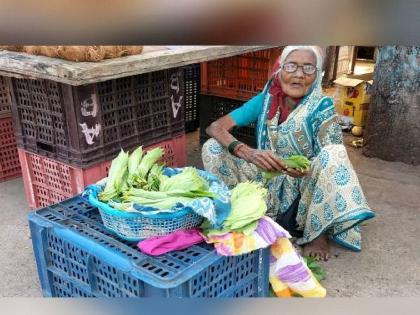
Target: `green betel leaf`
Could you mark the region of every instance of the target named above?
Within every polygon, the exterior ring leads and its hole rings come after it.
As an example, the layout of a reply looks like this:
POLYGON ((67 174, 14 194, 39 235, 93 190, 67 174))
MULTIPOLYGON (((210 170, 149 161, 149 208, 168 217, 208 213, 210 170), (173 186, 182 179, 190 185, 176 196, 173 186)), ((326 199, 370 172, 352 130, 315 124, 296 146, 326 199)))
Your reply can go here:
MULTIPOLYGON (((283 160, 287 167, 290 168, 301 170, 307 170, 310 166, 310 162, 305 156, 301 155, 293 155, 288 158, 283 160)), ((277 176, 284 174, 283 172, 271 171, 263 171, 262 174, 264 178, 269 180, 277 176)))
POLYGON ((225 220, 223 226, 231 230, 241 229, 263 216, 267 210, 267 206, 265 201, 265 197, 268 191, 259 183, 251 182, 239 183, 235 188, 232 189, 231 198, 231 211, 229 215, 225 220))
POLYGON ((160 187, 160 191, 169 191, 173 190, 190 191, 208 191, 209 187, 207 182, 200 176, 195 168, 191 167, 185 167, 182 172, 174 176, 167 178, 161 183, 160 187))
POLYGON ((325 279, 325 270, 313 257, 305 256, 303 258, 306 264, 311 271, 315 278, 319 281, 321 281, 325 279))
POLYGON ((133 153, 129 156, 128 165, 128 178, 127 180, 129 185, 133 185, 135 181, 135 179, 137 175, 137 170, 140 164, 143 155, 143 151, 141 146, 134 150, 133 153))
POLYGON ((128 172, 128 154, 121 150, 118 156, 112 161, 111 166, 109 171, 109 175, 104 189, 99 195, 99 199, 102 201, 107 201, 117 196, 121 192, 124 183, 127 177, 126 173, 128 172))
POLYGON ((142 159, 138 167, 136 172, 141 180, 147 183, 147 177, 148 173, 155 163, 164 155, 164 151, 162 148, 158 147, 147 152, 145 156, 142 159))

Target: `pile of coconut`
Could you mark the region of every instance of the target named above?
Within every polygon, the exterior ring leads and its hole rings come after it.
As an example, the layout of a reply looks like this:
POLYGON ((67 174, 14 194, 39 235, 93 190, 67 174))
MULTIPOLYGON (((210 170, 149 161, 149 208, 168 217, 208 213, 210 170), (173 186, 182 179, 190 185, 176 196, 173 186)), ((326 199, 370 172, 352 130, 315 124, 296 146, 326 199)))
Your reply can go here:
POLYGON ((0 46, 1 49, 18 52, 23 52, 34 55, 40 55, 55 58, 59 58, 72 61, 76 61, 83 62, 81 61, 94 62, 106 59, 119 57, 139 54, 143 51, 143 46, 126 46, 120 45, 118 46, 0 46))

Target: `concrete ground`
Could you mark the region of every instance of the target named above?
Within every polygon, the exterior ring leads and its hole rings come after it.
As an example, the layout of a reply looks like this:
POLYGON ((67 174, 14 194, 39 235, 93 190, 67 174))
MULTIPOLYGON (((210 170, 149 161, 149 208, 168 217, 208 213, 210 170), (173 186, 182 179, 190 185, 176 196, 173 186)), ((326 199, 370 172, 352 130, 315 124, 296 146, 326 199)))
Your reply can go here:
POLYGON ((0 183, 0 203, 1 207, 0 234, 0 297, 39 297, 41 294, 31 242, 29 229, 26 216, 29 212, 24 193, 22 178, 18 178, 10 181, 0 183))
MULTIPOLYGON (((394 162, 388 162, 364 157, 359 149, 348 146, 349 156, 359 176, 360 181, 371 207, 376 211, 377 217, 366 224, 363 228, 363 250, 358 254, 336 246, 331 247, 333 256, 328 262, 324 263, 327 278, 322 283, 327 288, 328 296, 335 297, 409 297, 420 296, 420 168, 394 162)), ((0 202, 1 206, 0 235, 1 242, 0 259, 0 297, 37 297, 41 296, 26 217, 28 213, 21 179, 0 183, 0 202)), ((201 166, 198 132, 188 134, 188 156, 190 165, 201 166)), ((346 143, 350 143, 353 136, 345 135, 346 143)))

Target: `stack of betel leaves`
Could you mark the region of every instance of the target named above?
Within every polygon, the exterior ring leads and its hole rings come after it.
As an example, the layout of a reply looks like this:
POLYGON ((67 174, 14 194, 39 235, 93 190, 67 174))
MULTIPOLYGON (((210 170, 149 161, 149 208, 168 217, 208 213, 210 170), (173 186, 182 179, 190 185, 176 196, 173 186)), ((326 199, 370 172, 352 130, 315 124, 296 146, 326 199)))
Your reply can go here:
MULTIPOLYGON (((282 160, 286 165, 289 169, 290 168, 301 171, 305 171, 309 170, 310 166, 310 162, 305 156, 301 155, 294 155, 282 160)), ((285 173, 273 171, 264 171, 263 174, 264 178, 269 179, 271 179, 277 176, 282 175, 285 173)))
POLYGON ((230 202, 231 208, 229 214, 224 220, 221 228, 217 229, 213 228, 212 224, 207 220, 204 221, 201 227, 203 229, 203 233, 208 236, 224 234, 232 231, 237 232, 241 232, 247 235, 254 231, 258 224, 259 219, 263 217, 267 210, 267 206, 265 201, 265 197, 267 194, 267 189, 262 186, 262 184, 254 182, 241 182, 231 190, 231 195, 230 202))
POLYGON ((216 197, 213 193, 209 192, 209 186, 205 179, 201 177, 196 169, 192 167, 183 168, 181 172, 168 178, 164 173, 164 165, 158 163, 165 151, 159 147, 151 150, 144 154, 141 146, 130 155, 122 150, 118 156, 113 160, 110 168, 108 177, 104 188, 99 194, 99 200, 107 203, 114 208, 124 211, 131 211, 134 204, 164 210, 169 209, 179 203, 187 202, 199 197, 208 197, 212 198, 216 197))

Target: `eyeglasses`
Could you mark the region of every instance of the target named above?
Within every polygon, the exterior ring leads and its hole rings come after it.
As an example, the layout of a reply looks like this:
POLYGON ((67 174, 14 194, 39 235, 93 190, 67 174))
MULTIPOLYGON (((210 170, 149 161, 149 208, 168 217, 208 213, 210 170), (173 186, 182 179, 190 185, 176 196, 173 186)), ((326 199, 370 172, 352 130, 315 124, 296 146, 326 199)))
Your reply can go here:
POLYGON ((304 74, 311 75, 315 73, 317 69, 314 65, 310 64, 298 65, 299 64, 292 62, 290 62, 283 65, 282 68, 285 72, 292 73, 296 72, 299 67, 301 67, 304 74))

